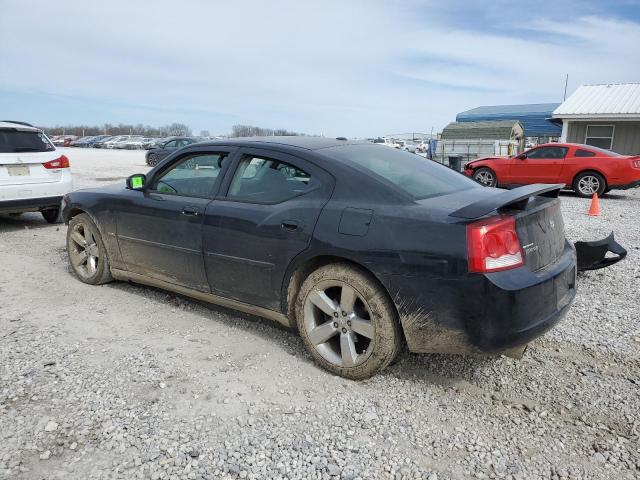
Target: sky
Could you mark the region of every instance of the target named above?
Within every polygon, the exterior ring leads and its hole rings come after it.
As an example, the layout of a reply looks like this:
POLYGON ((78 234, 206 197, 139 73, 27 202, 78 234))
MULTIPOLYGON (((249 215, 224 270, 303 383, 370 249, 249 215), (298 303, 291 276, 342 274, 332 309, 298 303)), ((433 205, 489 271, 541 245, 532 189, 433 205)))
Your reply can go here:
POLYGON ((130 123, 157 126, 178 122, 187 124, 196 132, 229 133, 233 124, 247 124, 330 136, 369 137, 395 133, 439 131, 461 111, 484 105, 561 102, 568 73, 568 95, 581 84, 640 82, 640 0, 579 1, 569 0, 539 1, 409 0, 239 1, 175 0, 88 2, 84 0, 0 0, 0 117, 47 126, 79 124, 130 123))

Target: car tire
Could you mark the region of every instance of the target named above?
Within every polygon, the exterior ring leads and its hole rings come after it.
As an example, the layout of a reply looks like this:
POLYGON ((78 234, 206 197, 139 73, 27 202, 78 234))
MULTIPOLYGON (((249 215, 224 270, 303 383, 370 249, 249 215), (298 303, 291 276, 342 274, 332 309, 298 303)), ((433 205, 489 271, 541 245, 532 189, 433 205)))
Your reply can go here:
POLYGON ((157 165, 159 162, 155 155, 149 155, 147 159, 147 164, 152 167, 157 165))
POLYGON ((481 167, 474 171, 472 178, 478 183, 484 186, 491 187, 497 187, 497 177, 495 173, 492 169, 485 167, 481 167))
POLYGON ((572 187, 574 191, 579 197, 588 198, 592 197, 595 192, 600 196, 604 194, 607 187, 605 178, 599 173, 592 171, 586 171, 579 174, 575 177, 572 187))
POLYGON ((50 224, 55 224, 62 223, 63 219, 62 218, 62 212, 60 208, 53 208, 51 209, 42 210, 41 213, 44 219, 50 224))
POLYGON ((74 273, 82 282, 93 285, 97 285, 107 283, 113 280, 110 270, 107 252, 98 229, 90 217, 86 214, 80 214, 73 217, 69 222, 67 233, 67 250, 71 266, 74 273))
POLYGON ((297 326, 306 347, 317 364, 336 375, 355 380, 366 379, 381 371, 394 361, 401 349, 402 341, 396 310, 387 293, 378 282, 367 273, 347 263, 335 263, 320 268, 309 275, 302 285, 296 301, 295 310, 297 326))

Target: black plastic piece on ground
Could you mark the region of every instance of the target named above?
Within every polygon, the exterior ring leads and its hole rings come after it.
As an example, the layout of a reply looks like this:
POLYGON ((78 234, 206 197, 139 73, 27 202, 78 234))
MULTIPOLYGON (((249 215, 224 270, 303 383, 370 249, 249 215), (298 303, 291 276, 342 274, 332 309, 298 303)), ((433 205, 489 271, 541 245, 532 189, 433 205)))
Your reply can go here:
POLYGON ((610 266, 625 258, 627 253, 626 249, 616 242, 612 231, 609 236, 601 240, 589 242, 579 241, 575 243, 577 258, 577 267, 578 271, 595 270, 610 266), (608 252, 615 253, 617 257, 604 258, 608 252))

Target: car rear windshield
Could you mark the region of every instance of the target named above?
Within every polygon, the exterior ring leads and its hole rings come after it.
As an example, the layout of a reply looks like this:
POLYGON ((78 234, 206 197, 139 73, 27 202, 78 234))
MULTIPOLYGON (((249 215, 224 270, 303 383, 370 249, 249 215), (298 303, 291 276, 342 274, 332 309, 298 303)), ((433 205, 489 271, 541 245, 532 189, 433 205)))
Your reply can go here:
POLYGON ((585 146, 587 147, 586 149, 596 152, 596 154, 609 156, 616 157, 623 156, 619 154, 610 150, 603 149, 598 147, 596 147, 590 145, 585 146))
POLYGON ((43 133, 35 131, 24 131, 13 129, 0 129, 0 153, 40 152, 56 150, 43 133))
POLYGON ((322 153, 337 160, 352 162, 385 179, 415 198, 420 199, 472 188, 480 188, 476 182, 455 171, 433 161, 415 154, 385 146, 368 144, 331 147, 322 149, 322 153))

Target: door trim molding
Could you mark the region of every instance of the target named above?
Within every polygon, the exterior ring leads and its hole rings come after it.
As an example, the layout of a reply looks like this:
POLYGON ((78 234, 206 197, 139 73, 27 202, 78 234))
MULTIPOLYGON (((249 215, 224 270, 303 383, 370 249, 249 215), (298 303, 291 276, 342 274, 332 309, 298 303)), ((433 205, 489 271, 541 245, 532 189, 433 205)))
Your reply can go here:
POLYGON ((163 248, 182 252, 196 254, 200 255, 201 251, 184 247, 166 244, 138 238, 135 238, 123 235, 118 235, 119 239, 140 243, 145 245, 149 245, 163 248))
POLYGON ((269 319, 277 322, 287 327, 291 327, 291 323, 288 317, 282 313, 213 294, 196 290, 139 274, 119 269, 111 268, 111 273, 116 280, 133 282, 163 289, 209 303, 236 310, 269 319))

